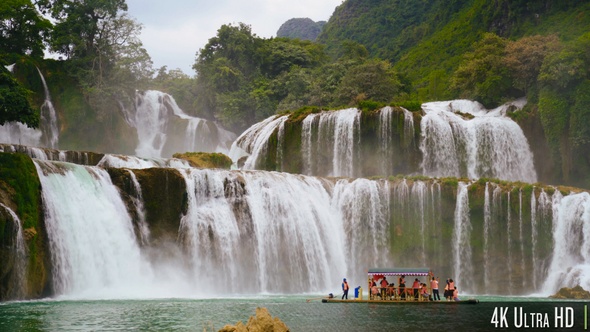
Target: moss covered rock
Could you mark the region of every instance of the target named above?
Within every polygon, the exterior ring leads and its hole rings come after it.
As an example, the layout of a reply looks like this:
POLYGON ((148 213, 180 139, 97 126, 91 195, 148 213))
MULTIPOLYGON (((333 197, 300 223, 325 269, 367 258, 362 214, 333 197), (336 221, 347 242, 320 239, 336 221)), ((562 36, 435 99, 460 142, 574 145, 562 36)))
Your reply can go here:
POLYGON ((31 299, 41 297, 48 288, 49 272, 49 257, 46 245, 46 235, 42 220, 41 195, 41 187, 34 164, 28 156, 18 153, 0 153, 0 201, 4 206, 0 212, 0 300, 7 300, 19 298, 31 299), (16 257, 17 253, 15 249, 16 234, 19 226, 10 214, 7 209, 12 210, 18 217, 26 248, 25 258, 16 257), (19 277, 18 264, 23 267, 22 276, 19 277), (15 278, 23 279, 15 283, 15 278))
POLYGON ((285 332, 290 331, 286 324, 276 317, 272 317, 266 308, 257 307, 256 310, 256 315, 249 318, 248 322, 244 325, 241 321, 234 325, 227 325, 218 331, 221 332, 285 332))
POLYGON ((231 169, 232 161, 227 155, 220 153, 193 152, 192 152, 188 152, 184 153, 177 153, 172 156, 175 158, 182 159, 188 161, 193 167, 202 168, 212 168, 231 169))
POLYGON ((590 299, 590 292, 584 289, 579 285, 576 286, 572 288, 569 288, 565 287, 560 289, 557 293, 551 296, 550 297, 550 298, 561 299, 590 299))
POLYGON ((136 226, 138 221, 138 212, 132 198, 141 195, 145 211, 145 218, 150 230, 150 241, 155 244, 164 241, 175 241, 177 237, 181 216, 186 213, 187 209, 186 183, 178 170, 170 168, 160 168, 138 169, 131 170, 115 168, 109 168, 108 171, 114 184, 118 187, 136 226), (132 171, 141 187, 141 193, 138 193, 131 175, 132 171))

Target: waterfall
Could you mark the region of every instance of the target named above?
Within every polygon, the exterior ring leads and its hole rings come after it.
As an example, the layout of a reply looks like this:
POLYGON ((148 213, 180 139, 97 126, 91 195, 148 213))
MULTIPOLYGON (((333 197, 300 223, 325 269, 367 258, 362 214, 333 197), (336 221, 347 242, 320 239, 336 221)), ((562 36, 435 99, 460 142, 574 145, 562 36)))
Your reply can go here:
POLYGON ((4 209, 10 216, 13 222, 14 235, 12 241, 12 247, 11 249, 15 258, 14 261, 13 275, 12 280, 13 280, 12 295, 15 298, 23 298, 26 290, 25 277, 28 259, 27 250, 23 233, 23 226, 21 221, 14 211, 4 204, 0 203, 0 207, 4 209))
POLYGON ((132 170, 128 170, 132 180, 133 186, 134 195, 132 198, 133 203, 138 220, 137 223, 137 232, 136 237, 140 240, 140 244, 144 246, 149 243, 149 239, 150 233, 148 225, 146 221, 144 203, 143 204, 142 190, 140 185, 135 174, 132 170))
POLYGON ((572 194, 562 197, 559 191, 555 191, 552 201, 553 207, 553 234, 554 248, 548 274, 543 286, 544 291, 551 294, 557 291, 560 287, 578 285, 586 289, 590 289, 590 194, 586 193, 572 194))
MULTIPOLYGON (((524 247, 523 223, 523 212, 522 214, 523 205, 522 198, 523 200, 522 193, 522 189, 523 188, 519 189, 519 235, 520 249, 521 261, 520 265, 522 269, 522 275, 526 275, 526 267, 524 247)), ((525 285, 525 279, 521 278, 522 285, 520 286, 524 287, 525 285)))
POLYGON ((516 295, 554 291, 563 286, 590 286, 590 196, 587 192, 562 195, 560 191, 551 189, 551 196, 544 189, 520 190, 517 202, 516 189, 493 183, 441 182, 430 180, 402 179, 386 180, 322 178, 265 171, 229 171, 181 167, 164 173, 183 183, 185 207, 171 223, 173 227, 162 236, 162 221, 150 220, 149 206, 153 208, 154 188, 149 184, 158 171, 133 171, 126 165, 121 173, 111 171, 119 188, 115 186, 106 170, 97 166, 83 166, 62 162, 34 160, 41 182, 44 219, 52 271, 52 289, 57 296, 81 298, 210 297, 234 295, 319 293, 333 292, 344 276, 355 286, 366 284, 366 268, 427 266, 438 275, 453 277, 461 293, 516 295), (527 210, 531 215, 530 251, 528 244, 527 210))
POLYGON ((489 275, 491 267, 490 260, 489 247, 490 243, 490 230, 492 217, 490 203, 489 186, 489 182, 486 182, 485 190, 484 195, 484 289, 488 291, 491 280, 489 275))
POLYGON ((10 122, 0 125, 0 143, 19 144, 35 146, 42 146, 52 148, 57 148, 58 142, 59 129, 57 123, 57 115, 51 100, 50 94, 44 77, 39 69, 37 68, 40 77, 44 88, 45 99, 41 109, 39 129, 33 129, 22 123, 18 122, 10 122))
POLYGON ((462 100, 425 103, 422 107, 426 114, 423 118, 421 124, 422 136, 420 146, 423 155, 422 170, 424 175, 439 177, 466 177, 474 179, 484 177, 533 183, 537 181, 536 172, 533 163, 533 156, 522 130, 514 121, 504 115, 507 105, 497 109, 489 111, 485 110, 479 103, 462 100))
POLYGON ((359 152, 360 138, 360 112, 356 107, 343 110, 310 114, 303 120, 302 139, 302 152, 304 163, 304 169, 309 172, 308 174, 351 177, 358 175, 359 152), (311 139, 315 136, 315 140, 311 139))
POLYGON ((508 268, 508 282, 510 293, 511 295, 514 289, 513 280, 514 279, 513 274, 513 263, 512 254, 513 250, 512 241, 512 229, 511 206, 511 193, 509 190, 507 193, 507 200, 506 221, 507 225, 506 229, 507 235, 507 249, 508 256, 507 254, 508 268))
POLYGON ((539 244, 544 244, 542 236, 544 235, 548 237, 548 242, 551 242, 553 236, 552 229, 551 210, 552 212, 552 201, 548 194, 542 189, 537 200, 534 195, 531 197, 532 203, 531 209, 532 229, 531 235, 532 237, 532 246, 533 250, 532 254, 533 276, 533 281, 534 289, 537 290, 539 286, 539 280, 544 277, 544 272, 547 268, 545 260, 541 259, 544 253, 541 249, 539 244))
POLYGON ((107 172, 99 168, 81 166, 67 163, 35 161, 42 188, 42 196, 45 213, 45 220, 53 269, 53 290, 58 295, 72 297, 95 298, 119 298, 153 296, 158 293, 154 281, 153 270, 141 253, 140 248, 134 233, 131 219, 121 198, 112 183, 107 172))
POLYGON ((472 291, 473 283, 472 248, 470 243, 472 226, 470 221, 469 210, 468 185, 460 181, 457 190, 457 198, 454 218, 453 239, 452 237, 453 247, 453 255, 455 282, 461 285, 461 292, 468 292, 472 291))
POLYGON ((174 152, 228 152, 230 143, 235 138, 234 134, 209 121, 187 115, 176 103, 173 97, 161 91, 149 90, 142 93, 136 93, 135 114, 129 114, 129 110, 125 111, 128 124, 137 130, 139 144, 135 150, 137 155, 143 157, 171 157, 174 152))
POLYGON ((412 187, 412 191, 411 193, 414 201, 416 202, 417 208, 415 211, 416 219, 420 225, 420 229, 422 249, 422 254, 420 258, 420 263, 422 266, 426 264, 426 244, 427 228, 425 212, 426 208, 426 193, 427 189, 425 183, 421 181, 416 181, 412 187))
POLYGON ((355 163, 358 159, 356 155, 358 151, 360 123, 359 124, 360 110, 353 108, 335 112, 330 112, 325 115, 320 117, 319 128, 320 136, 326 133, 334 139, 332 161, 332 172, 329 176, 343 176, 354 177, 355 163))
POLYGON ((379 136, 381 147, 380 154, 381 152, 381 174, 387 174, 391 168, 391 161, 393 157, 393 152, 391 148, 393 137, 391 130, 391 126, 393 109, 388 106, 381 109, 380 114, 380 119, 379 136))
POLYGON ((179 234, 179 238, 188 252, 194 278, 201 281, 203 289, 216 294, 283 292, 291 293, 323 291, 338 283, 348 269, 343 250, 344 232, 339 211, 330 206, 330 195, 326 188, 328 184, 314 178, 275 173, 236 172, 188 169, 182 172, 187 184, 189 210, 182 218, 179 234))
POLYGON ((404 145, 407 147, 411 145, 414 141, 414 120, 412 112, 411 112, 404 108, 402 108, 402 109, 404 113, 404 135, 403 139, 404 141, 404 145))
POLYGON ((390 228, 389 224, 390 212, 389 204, 390 198, 390 189, 388 183, 383 181, 372 181, 364 179, 357 179, 353 181, 343 179, 338 181, 334 189, 332 204, 340 213, 344 223, 342 227, 345 235, 344 243, 346 256, 351 261, 347 275, 358 276, 358 272, 365 270, 369 267, 382 266, 392 266, 393 262, 389 247, 389 240, 390 228))
POLYGON ((44 77, 39 69, 37 68, 39 74, 43 84, 45 96, 45 100, 41 107, 40 122, 40 128, 43 134, 42 137, 44 140, 46 147, 53 148, 58 148, 59 130, 57 122, 57 114, 51 100, 50 93, 44 77))
POLYGON ((258 159, 266 152, 268 145, 268 141, 270 137, 288 118, 288 116, 272 116, 252 126, 239 136, 232 145, 229 155, 236 163, 238 158, 249 154, 243 166, 244 169, 255 169, 257 165, 260 161, 258 159))
POLYGON ((313 134, 312 125, 318 117, 318 113, 314 114, 309 114, 302 122, 302 132, 301 130, 303 169, 303 174, 312 175, 316 173, 313 163, 313 156, 317 154, 317 147, 312 143, 313 138, 313 134))

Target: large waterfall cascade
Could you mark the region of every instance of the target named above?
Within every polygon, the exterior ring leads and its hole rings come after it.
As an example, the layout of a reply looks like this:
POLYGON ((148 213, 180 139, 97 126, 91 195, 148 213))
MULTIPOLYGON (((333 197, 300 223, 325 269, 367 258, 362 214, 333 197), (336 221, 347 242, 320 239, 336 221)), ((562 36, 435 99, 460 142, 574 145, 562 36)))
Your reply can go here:
MULTIPOLYGON (((129 201, 124 200, 121 191, 102 167, 35 160, 42 186, 44 211, 53 268, 53 288, 56 295, 72 298, 205 297, 256 294, 332 293, 344 276, 355 286, 364 285, 366 269, 372 266, 430 266, 437 275, 454 278, 462 293, 515 295, 536 293, 548 294, 563 286, 575 284, 590 287, 587 226, 590 216, 590 195, 586 192, 563 194, 557 189, 514 188, 491 182, 445 184, 434 180, 411 180, 327 179, 285 173, 196 169, 188 167, 172 169, 185 184, 187 211, 179 215, 176 241, 163 243, 150 233, 150 217, 145 207, 153 198, 144 196, 142 185, 148 175, 127 168, 122 174, 130 184, 129 201)), ((152 168, 151 176, 157 176, 158 168, 152 168)))
MULTIPOLYGON (((156 91, 147 91, 138 95, 134 112, 127 114, 128 123, 137 129, 140 143, 135 152, 145 158, 105 154, 93 167, 74 164, 66 152, 6 144, 0 146, 2 152, 24 152, 33 157, 42 186, 42 201, 52 269, 51 288, 55 295, 70 298, 206 297, 270 294, 328 293, 339 289, 341 277, 347 277, 352 286, 365 285, 367 268, 377 266, 429 266, 440 277, 453 277, 463 293, 512 295, 552 293, 562 286, 580 285, 590 289, 590 197, 588 193, 563 193, 556 188, 509 185, 482 181, 450 183, 436 179, 353 179, 363 175, 362 112, 356 108, 308 114, 300 125, 301 175, 254 170, 270 157, 280 171, 289 165, 286 153, 288 116, 273 116, 251 127, 233 142, 229 153, 234 161, 246 156, 242 171, 199 170, 178 159, 163 159, 170 144, 180 151, 206 150, 227 152, 233 134, 184 113, 169 95, 156 91), (146 176, 156 176, 164 168, 178 176, 184 184, 185 211, 169 222, 179 225, 172 240, 158 239, 149 212, 155 197, 146 197, 146 176), (121 169, 128 185, 125 190, 113 182, 107 168, 121 169), (170 137, 170 130, 178 132, 181 125, 181 138, 170 137), (349 177, 344 179, 313 177, 319 175, 349 177), (138 170, 150 169, 149 175, 138 170)), ((374 132, 378 159, 367 161, 382 174, 387 174, 399 157, 395 149, 419 149, 423 157, 418 173, 436 177, 497 178, 535 183, 536 176, 529 147, 520 127, 505 115, 509 105, 490 111, 471 101, 424 103, 418 142, 413 112, 386 107, 380 110, 374 132), (404 130, 393 135, 396 126, 404 130)), ((0 128, 0 139, 12 144, 23 143, 38 146, 43 136, 51 149, 58 145, 56 121, 43 117, 47 130, 29 132, 17 126, 0 128)), ((15 212, 0 204, 16 227, 14 251, 18 257, 27 255, 22 226, 15 212)), ((21 261, 14 270, 26 274, 26 265, 21 261)), ((81 155, 79 163, 89 165, 88 156, 81 155)), ((46 114, 52 114, 48 100, 46 114)), ((50 97, 45 84, 46 102, 50 97)), ((522 100, 513 105, 522 108, 522 100)))
POLYGON ((422 105, 422 117, 420 121, 420 138, 416 137, 413 113, 402 108, 404 121, 400 122, 393 118, 393 108, 388 106, 377 111, 378 126, 372 125, 370 117, 362 117, 362 112, 356 108, 307 114, 298 127, 301 133, 300 137, 281 135, 288 116, 272 117, 254 125, 241 135, 232 148, 235 152, 229 156, 235 161, 244 156, 248 156, 242 169, 262 169, 285 171, 282 149, 294 143, 283 140, 300 140, 300 151, 289 150, 290 162, 301 166, 291 166, 290 171, 307 175, 356 177, 363 176, 407 174, 421 174, 434 177, 497 178, 510 181, 537 182, 537 177, 533 162, 533 156, 522 130, 512 119, 506 116, 507 112, 521 109, 527 101, 522 99, 488 111, 480 103, 464 100, 426 103, 422 105), (412 166, 413 153, 420 156, 419 165, 412 166), (276 156, 267 154, 276 150, 276 156))

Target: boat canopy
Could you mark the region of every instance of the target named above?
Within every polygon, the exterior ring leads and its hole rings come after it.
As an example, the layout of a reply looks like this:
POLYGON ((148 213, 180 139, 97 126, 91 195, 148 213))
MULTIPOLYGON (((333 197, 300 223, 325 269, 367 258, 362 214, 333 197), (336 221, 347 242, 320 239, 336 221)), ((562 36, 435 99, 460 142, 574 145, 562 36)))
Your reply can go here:
POLYGON ((427 276, 431 273, 429 268, 370 268, 368 271, 368 275, 373 277, 392 276, 399 276, 403 275, 408 276, 427 276))

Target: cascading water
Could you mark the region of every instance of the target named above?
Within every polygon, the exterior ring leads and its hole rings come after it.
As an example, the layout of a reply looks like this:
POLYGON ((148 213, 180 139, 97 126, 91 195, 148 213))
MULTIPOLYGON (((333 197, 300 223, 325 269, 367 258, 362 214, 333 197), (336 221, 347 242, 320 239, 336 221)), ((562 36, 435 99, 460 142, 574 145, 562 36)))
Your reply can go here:
MULTIPOLYGON (((465 100, 424 103, 423 108, 426 114, 421 122, 422 136, 420 146, 423 155, 422 170, 424 175, 439 177, 466 177, 474 179, 485 177, 533 183, 537 181, 536 172, 533 163, 533 156, 522 130, 514 121, 504 115, 509 104, 490 111, 485 110, 479 103, 465 100), (461 114, 469 114, 470 119, 466 120, 461 114)), ((518 106, 524 104, 520 102, 518 106)))
POLYGON ((132 199, 136 214, 138 219, 136 236, 140 240, 140 244, 144 246, 149 244, 149 239, 150 233, 149 228, 147 224, 145 214, 145 210, 143 200, 141 187, 136 177, 134 172, 132 170, 128 170, 129 175, 130 174, 133 185, 133 189, 134 195, 132 199))
POLYGON ((45 98, 43 105, 41 106, 40 123, 40 129, 29 128, 25 124, 18 122, 10 122, 0 126, 0 143, 18 144, 34 146, 41 146, 51 148, 58 148, 59 130, 57 123, 57 115, 51 100, 50 94, 44 77, 39 69, 37 69, 44 88, 45 98))
POLYGON ((187 184, 189 210, 182 218, 179 236, 190 257, 194 278, 201 282, 203 289, 217 294, 254 293, 291 293, 324 291, 336 283, 347 270, 347 262, 342 250, 344 233, 338 211, 330 206, 330 196, 325 187, 329 184, 317 179, 284 174, 236 172, 188 169, 182 172, 187 184))
POLYGON ((27 250, 23 233, 23 226, 20 219, 13 210, 0 202, 0 208, 7 212, 11 218, 13 223, 14 235, 12 241, 12 247, 11 249, 15 258, 14 260, 13 275, 12 279, 14 283, 11 296, 18 299, 23 297, 25 293, 25 272, 27 269, 27 250))
POLYGON ((182 293, 180 284, 158 279, 151 264, 142 254, 133 230, 132 221, 116 188, 112 183, 107 172, 97 167, 87 167, 66 163, 35 161, 42 187, 45 220, 53 268, 53 288, 56 295, 71 297, 96 298, 123 298, 169 296, 186 294, 186 289, 182 293), (166 284, 167 290, 163 290, 162 284, 166 284), (178 285, 178 289, 169 285, 178 285))
POLYGON ((388 106, 382 109, 380 115, 380 122, 379 135, 381 146, 381 151, 382 156, 381 161, 381 174, 387 174, 389 169, 391 169, 390 162, 393 157, 393 152, 391 148, 390 149, 392 139, 393 139, 391 132, 391 126, 393 109, 388 106))
POLYGON ((162 92, 153 90, 149 90, 136 95, 135 114, 127 114, 131 111, 126 110, 126 118, 130 126, 137 129, 139 144, 135 151, 138 156, 159 158, 164 157, 171 157, 174 152, 228 152, 230 143, 234 140, 235 135, 211 122, 203 119, 189 116, 180 109, 172 96, 162 92))
POLYGON ((554 251, 549 270, 549 274, 544 282, 543 289, 554 290, 558 289, 563 285, 579 285, 586 289, 590 289, 590 194, 586 193, 572 194, 562 197, 557 190, 553 197, 553 231, 554 251))
POLYGON ((344 251, 350 263, 347 275, 352 275, 357 278, 351 280, 358 281, 360 277, 358 272, 374 266, 392 266, 393 261, 389 246, 390 229, 389 218, 391 216, 389 203, 390 199, 390 190, 388 182, 382 181, 371 181, 364 179, 357 179, 353 181, 343 179, 338 181, 333 191, 332 205, 341 215, 344 224, 338 227, 344 231, 344 251))
POLYGON ((454 273, 456 282, 460 280, 462 291, 467 290, 473 290, 473 275, 472 248, 470 244, 472 227, 469 214, 469 206, 468 185, 459 181, 457 192, 457 202, 454 217, 453 239, 454 273))
POLYGON ((510 203, 511 201, 511 193, 509 190, 507 193, 507 201, 506 220, 507 228, 506 226, 507 238, 507 243, 508 253, 507 257, 508 265, 507 273, 508 279, 508 284, 511 295, 514 289, 513 281, 514 277, 513 268, 513 253, 512 242, 513 244, 512 235, 512 221, 511 214, 512 216, 510 203))
POLYGON ((44 77, 39 69, 37 68, 39 74, 43 84, 45 96, 45 100, 41 107, 40 122, 40 128, 43 134, 42 137, 45 143, 44 146, 51 148, 58 148, 59 132, 57 121, 57 114, 55 109, 51 100, 50 93, 44 77))
POLYGON ((490 263, 489 251, 491 219, 490 194, 489 196, 489 183, 487 182, 485 187, 484 198, 484 260, 484 289, 488 289, 491 282, 489 277, 490 263))
POLYGON ((259 161, 259 157, 266 152, 269 138, 273 133, 278 128, 288 119, 288 116, 275 116, 267 118, 263 121, 256 124, 251 127, 239 136, 233 143, 229 155, 236 163, 242 156, 247 156, 243 166, 244 169, 255 169, 259 161))
POLYGON ((543 190, 521 191, 517 197, 493 182, 477 190, 479 183, 450 185, 436 181, 411 180, 327 179, 278 172, 205 170, 184 167, 165 171, 168 176, 174 174, 186 189, 186 207, 177 218, 173 236, 165 240, 152 231, 142 186, 159 173, 152 171, 111 170, 126 193, 122 195, 104 169, 59 162, 35 160, 42 187, 42 196, 55 294, 69 298, 202 297, 271 293, 333 292, 345 276, 353 286, 365 285, 367 267, 428 265, 437 275, 454 278, 461 293, 526 294, 539 291, 550 292, 573 283, 590 284, 590 276, 585 272, 590 260, 590 229, 590 195, 586 192, 563 197, 557 189, 550 195, 543 190), (481 208, 471 210, 470 194, 473 190, 481 208), (531 223, 523 222, 528 210, 531 214, 531 223), (530 210, 524 202, 530 194, 530 210), (473 268, 482 260, 483 269, 473 268), (525 287, 519 282, 525 277, 525 287))

